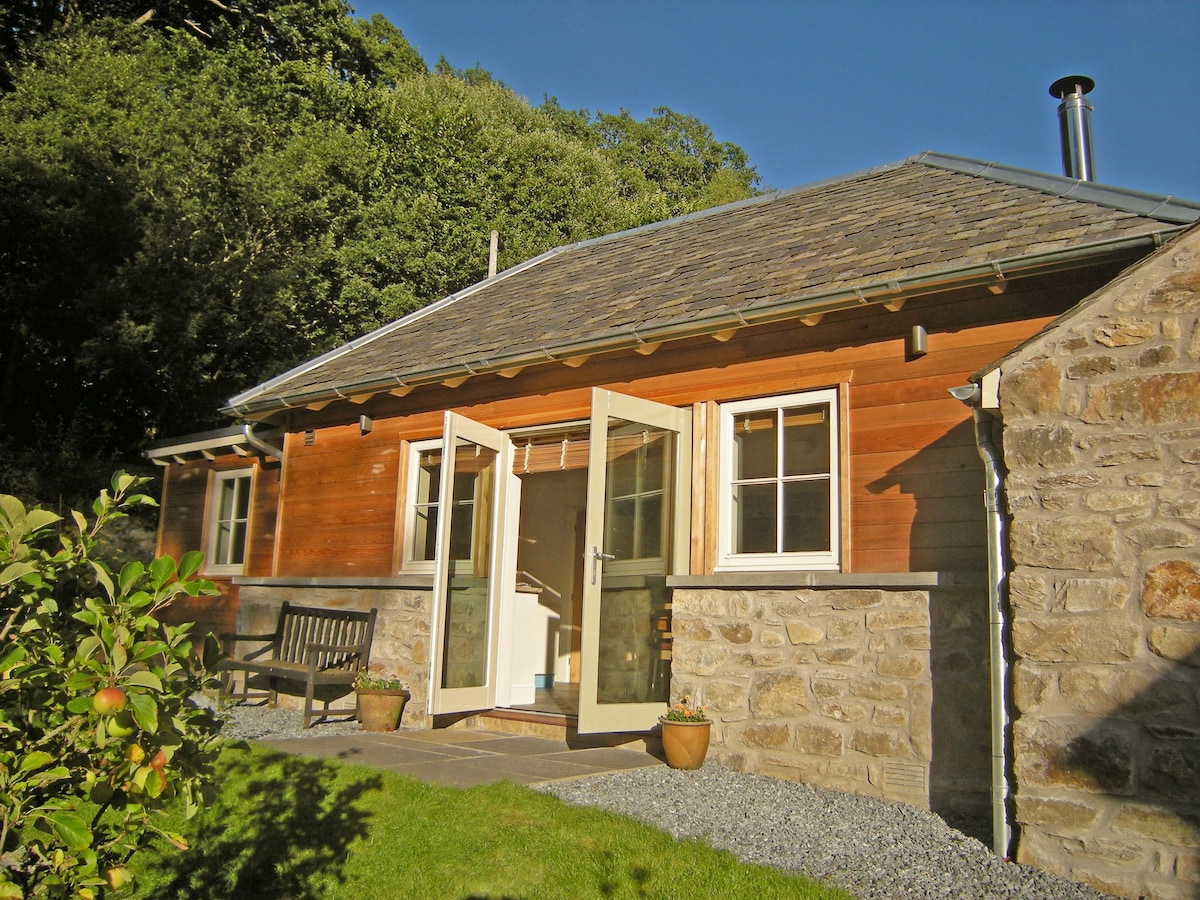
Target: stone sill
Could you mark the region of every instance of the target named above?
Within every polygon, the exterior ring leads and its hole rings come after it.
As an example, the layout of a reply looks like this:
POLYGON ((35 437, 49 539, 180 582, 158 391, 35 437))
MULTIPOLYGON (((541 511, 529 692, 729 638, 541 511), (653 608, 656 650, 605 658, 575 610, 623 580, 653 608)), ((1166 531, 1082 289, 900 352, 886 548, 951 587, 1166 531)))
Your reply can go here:
POLYGON ((667 586, 678 589, 741 588, 771 589, 822 588, 855 589, 920 589, 974 587, 984 586, 987 582, 985 572, 917 572, 852 574, 831 572, 728 572, 703 575, 671 576, 667 577, 667 586))
POLYGON ((238 576, 233 579, 234 584, 240 586, 269 587, 355 588, 374 589, 408 589, 431 590, 433 586, 433 574, 421 574, 419 575, 402 575, 379 577, 329 576, 311 577, 293 577, 289 576, 257 577, 238 576))

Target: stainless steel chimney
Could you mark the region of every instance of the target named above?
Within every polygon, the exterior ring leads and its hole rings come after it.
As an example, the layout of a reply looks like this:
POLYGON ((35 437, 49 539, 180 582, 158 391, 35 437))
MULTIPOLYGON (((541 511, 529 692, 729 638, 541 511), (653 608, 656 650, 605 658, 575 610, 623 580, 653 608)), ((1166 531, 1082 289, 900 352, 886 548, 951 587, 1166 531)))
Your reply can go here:
POLYGON ((1092 143, 1091 115, 1093 108, 1084 96, 1096 86, 1090 77, 1079 75, 1071 75, 1056 80, 1050 87, 1050 95, 1061 100, 1058 109, 1063 167, 1064 174, 1069 177, 1089 181, 1095 180, 1092 143))

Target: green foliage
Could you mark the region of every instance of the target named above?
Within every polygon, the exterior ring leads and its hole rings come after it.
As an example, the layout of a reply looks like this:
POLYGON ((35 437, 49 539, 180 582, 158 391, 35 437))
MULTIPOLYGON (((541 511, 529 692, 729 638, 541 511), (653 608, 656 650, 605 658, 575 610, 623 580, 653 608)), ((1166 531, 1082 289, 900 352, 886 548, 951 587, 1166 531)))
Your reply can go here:
POLYGON ((95 897, 130 878, 126 865, 133 853, 159 838, 183 849, 184 838, 161 827, 161 812, 180 805, 186 818, 201 808, 208 794, 219 724, 209 711, 193 705, 190 697, 211 683, 218 650, 211 639, 198 653, 185 626, 162 625, 154 616, 176 596, 213 592, 212 584, 195 577, 203 559, 199 553, 187 554, 179 563, 162 556, 148 565, 132 560, 116 571, 95 554, 101 531, 132 509, 154 501, 134 491, 143 480, 118 472, 93 505, 91 522, 77 511, 66 521, 48 510, 26 507, 11 495, 0 495, 0 886, 0 897, 95 897))
POLYGON ((696 723, 708 721, 704 706, 692 706, 690 697, 684 695, 679 702, 669 707, 666 716, 666 720, 674 722, 696 723))

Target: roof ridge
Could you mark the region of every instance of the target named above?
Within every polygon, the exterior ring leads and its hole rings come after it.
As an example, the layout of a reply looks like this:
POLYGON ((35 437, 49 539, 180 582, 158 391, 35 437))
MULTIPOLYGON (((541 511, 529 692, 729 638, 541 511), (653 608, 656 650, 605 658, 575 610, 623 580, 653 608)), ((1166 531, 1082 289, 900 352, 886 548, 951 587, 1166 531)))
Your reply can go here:
POLYGON ((990 161, 983 161, 927 150, 906 161, 1039 191, 1050 195, 1088 203, 1177 224, 1189 224, 1200 220, 1200 203, 1184 200, 1171 196, 1133 190, 1091 181, 1087 181, 1030 170, 990 161))

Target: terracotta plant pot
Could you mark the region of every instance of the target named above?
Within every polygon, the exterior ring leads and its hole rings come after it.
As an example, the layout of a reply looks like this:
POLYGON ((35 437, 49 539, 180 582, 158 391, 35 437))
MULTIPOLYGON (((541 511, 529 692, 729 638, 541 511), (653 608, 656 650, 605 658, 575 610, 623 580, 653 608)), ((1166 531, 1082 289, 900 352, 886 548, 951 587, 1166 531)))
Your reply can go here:
POLYGON ((365 731, 380 732, 388 732, 396 730, 399 724, 404 706, 412 694, 407 690, 387 690, 359 689, 356 691, 358 716, 365 731))
POLYGON ((686 769, 697 769, 701 767, 709 745, 712 721, 696 722, 680 722, 670 721, 664 716, 659 718, 662 728, 662 741, 667 763, 671 768, 686 769))

